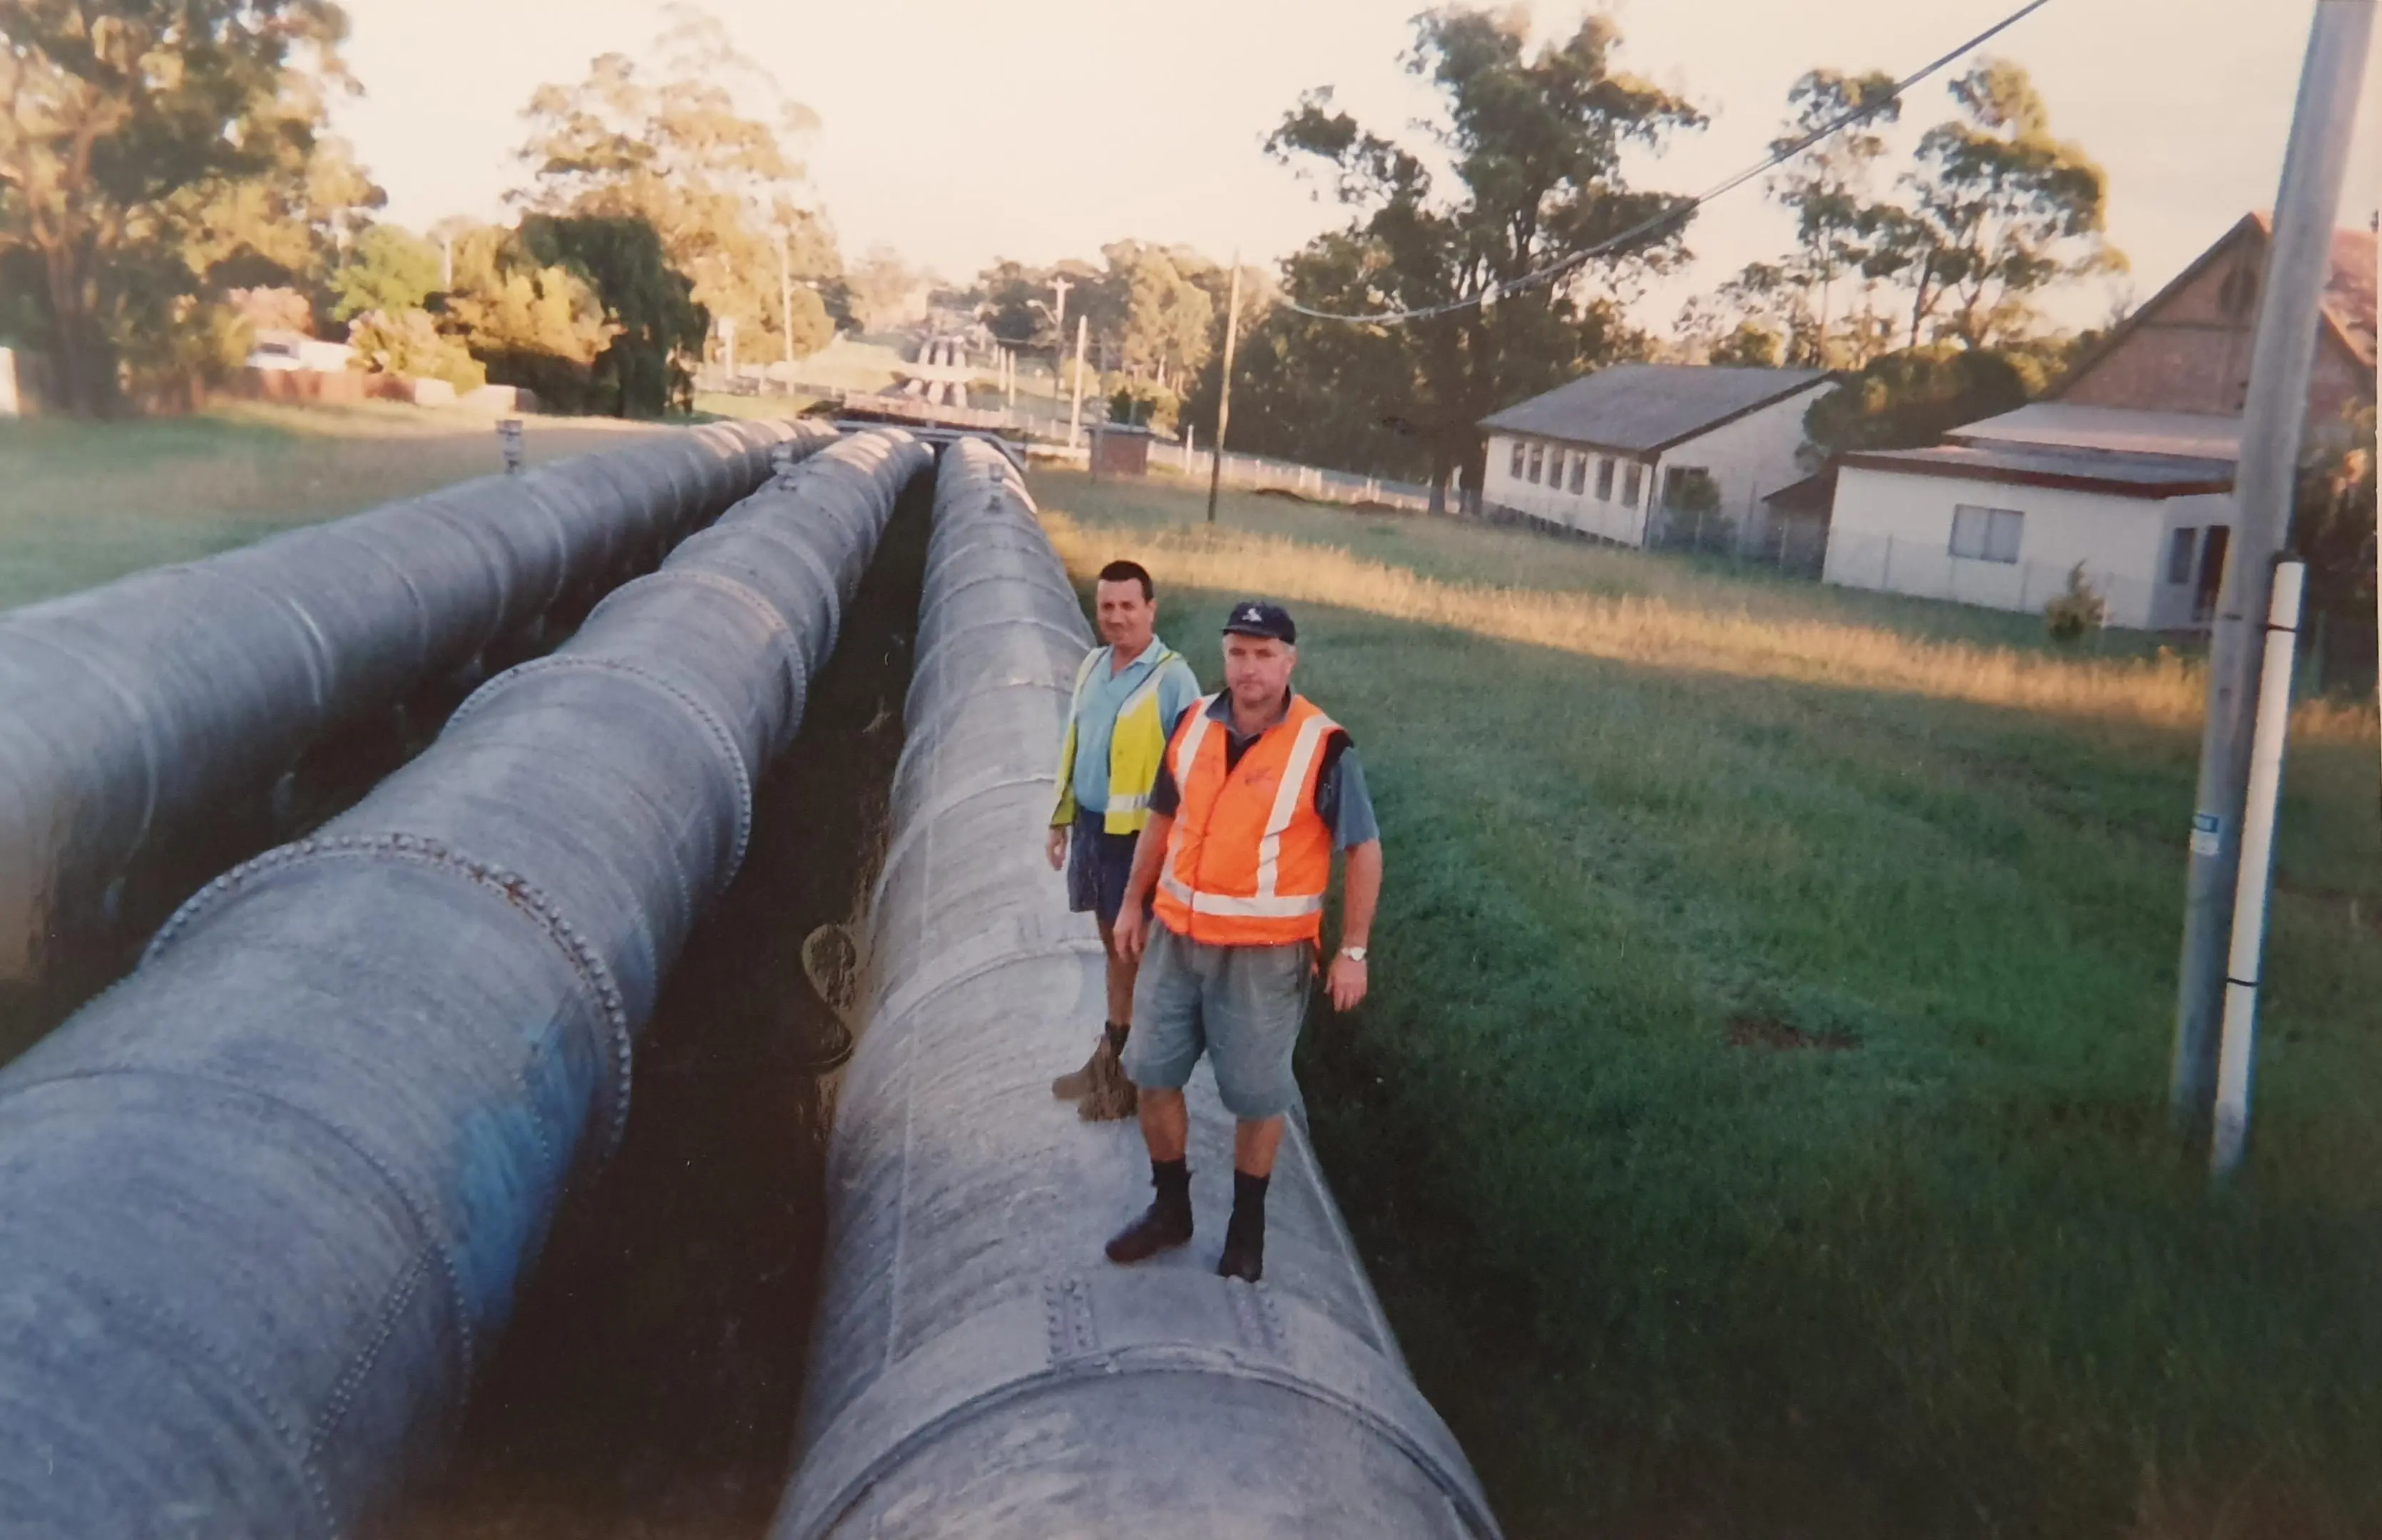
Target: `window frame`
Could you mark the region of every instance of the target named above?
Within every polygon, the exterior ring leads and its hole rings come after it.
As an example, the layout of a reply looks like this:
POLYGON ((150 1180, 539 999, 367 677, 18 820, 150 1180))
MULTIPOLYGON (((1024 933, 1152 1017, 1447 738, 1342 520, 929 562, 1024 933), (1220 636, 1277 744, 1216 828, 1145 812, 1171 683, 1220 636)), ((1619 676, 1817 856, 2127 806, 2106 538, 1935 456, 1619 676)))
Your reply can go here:
POLYGON ((1615 461, 1611 456, 1600 457, 1597 475, 1595 495, 1599 501, 1609 503, 1614 500, 1615 467, 1615 461))
POLYGON ((1517 482, 1523 480, 1528 445, 1517 437, 1511 441, 1511 456, 1509 476, 1511 480, 1517 482))
POLYGON ((2018 566, 2022 548, 2025 510, 1963 503, 1954 505, 1952 521, 1947 541, 1947 554, 1955 559, 1977 561, 1997 565, 2018 566), (1972 536, 1964 542, 1964 529, 1972 536))
POLYGON ((1529 446, 1527 479, 1529 484, 1536 485, 1543 484, 1543 475, 1545 454, 1544 444, 1534 443, 1529 446))
POLYGON ((1585 451, 1575 451, 1571 458, 1568 491, 1574 496, 1583 495, 1586 482, 1586 473, 1589 458, 1585 451))
POLYGON ((2192 586, 2197 576, 2202 540, 2201 526, 2178 526, 2170 532, 2164 581, 2170 586, 2192 586))
POLYGON ((1633 509, 1639 507, 1639 501, 1643 486, 1645 467, 1639 462, 1633 460, 1627 463, 1623 483, 1622 506, 1633 509))

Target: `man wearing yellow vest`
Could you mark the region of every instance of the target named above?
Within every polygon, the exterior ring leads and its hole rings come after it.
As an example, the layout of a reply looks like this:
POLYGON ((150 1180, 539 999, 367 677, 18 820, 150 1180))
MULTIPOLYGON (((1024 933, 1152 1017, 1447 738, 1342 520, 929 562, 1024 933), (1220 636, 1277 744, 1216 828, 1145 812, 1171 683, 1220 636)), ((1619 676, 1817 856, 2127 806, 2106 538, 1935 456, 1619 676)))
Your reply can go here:
POLYGON ((1135 1092, 1118 1066, 1132 1020, 1136 960, 1113 947, 1113 928, 1131 870, 1136 837, 1148 819, 1148 801, 1170 735, 1200 693, 1190 666, 1154 636, 1154 586, 1147 569, 1130 561, 1114 561, 1100 571, 1095 593, 1097 626, 1107 645, 1091 651, 1079 669, 1058 774, 1059 796, 1048 843, 1049 861, 1067 873, 1071 909, 1094 913, 1107 951, 1107 1025, 1085 1067, 1052 1082, 1053 1095, 1075 1102, 1087 1121, 1122 1118, 1135 1113, 1135 1092))
POLYGON ((1224 629, 1226 690, 1190 711, 1171 739, 1113 933, 1118 954, 1142 959, 1135 999, 1137 1027, 1125 1049, 1124 1073, 1139 1090, 1139 1119, 1152 1165, 1155 1203, 1106 1245, 1111 1261, 1130 1265, 1188 1241, 1193 1233, 1183 1087, 1200 1055, 1209 1057, 1223 1106, 1235 1116, 1234 1200, 1217 1273, 1254 1283, 1262 1276, 1265 1195, 1286 1114, 1297 1098, 1291 1060, 1308 999, 1334 848, 1346 853, 1341 944, 1325 981, 1335 1009, 1352 1010, 1367 994, 1367 945, 1383 871, 1377 824, 1356 756, 1344 730, 1289 687, 1296 656, 1295 622, 1279 607, 1254 600, 1234 605, 1224 629))

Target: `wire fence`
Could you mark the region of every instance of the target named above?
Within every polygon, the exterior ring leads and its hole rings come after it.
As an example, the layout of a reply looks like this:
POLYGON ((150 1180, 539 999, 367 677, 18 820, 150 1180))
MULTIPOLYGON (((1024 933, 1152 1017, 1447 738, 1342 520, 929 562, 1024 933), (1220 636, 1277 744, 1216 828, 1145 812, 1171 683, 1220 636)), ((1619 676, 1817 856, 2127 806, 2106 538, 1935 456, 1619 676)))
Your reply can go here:
POLYGON ((2119 571, 2099 560, 2038 562, 1999 561, 1954 555, 1941 539, 1925 540, 1838 530, 1830 535, 1823 575, 1832 583, 2015 612, 2038 614, 2069 589, 2071 575, 2103 603, 2105 625, 2141 630, 2189 630, 2206 624, 2216 595, 2191 581, 2167 582, 2119 571))

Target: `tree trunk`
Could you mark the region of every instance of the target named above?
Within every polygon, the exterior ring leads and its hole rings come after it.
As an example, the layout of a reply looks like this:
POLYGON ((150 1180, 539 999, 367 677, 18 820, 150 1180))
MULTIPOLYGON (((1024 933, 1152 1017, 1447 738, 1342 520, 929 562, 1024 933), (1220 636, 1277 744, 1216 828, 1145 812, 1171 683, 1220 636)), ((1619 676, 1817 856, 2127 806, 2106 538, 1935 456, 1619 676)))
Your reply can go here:
POLYGON ((43 249, 52 314, 52 348, 55 384, 59 401, 71 415, 96 417, 114 394, 99 387, 107 372, 106 350, 96 336, 84 276, 68 242, 60 241, 43 249))

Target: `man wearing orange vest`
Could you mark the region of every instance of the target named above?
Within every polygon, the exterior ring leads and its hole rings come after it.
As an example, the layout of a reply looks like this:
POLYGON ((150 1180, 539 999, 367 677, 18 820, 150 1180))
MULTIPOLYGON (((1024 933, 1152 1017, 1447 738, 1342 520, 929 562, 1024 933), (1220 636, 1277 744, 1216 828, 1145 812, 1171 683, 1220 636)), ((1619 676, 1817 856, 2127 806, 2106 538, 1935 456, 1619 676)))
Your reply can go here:
POLYGON ((1348 735, 1289 686, 1296 656, 1295 622, 1280 607, 1255 601, 1235 605, 1224 628, 1225 691, 1189 710, 1173 734, 1153 790, 1113 936, 1120 954, 1141 959, 1123 1069, 1139 1091, 1139 1114, 1157 1195, 1148 1211, 1107 1242, 1110 1260, 1130 1265, 1187 1242, 1193 1234, 1183 1088, 1201 1054, 1209 1057, 1224 1106, 1234 1115, 1234 1202, 1217 1273, 1255 1283, 1262 1275, 1265 1194, 1287 1112, 1297 1097, 1291 1060, 1308 999, 1334 848, 1346 852, 1341 945, 1326 984, 1335 1009, 1352 1010, 1367 994, 1367 945, 1382 874, 1378 825, 1348 735))

